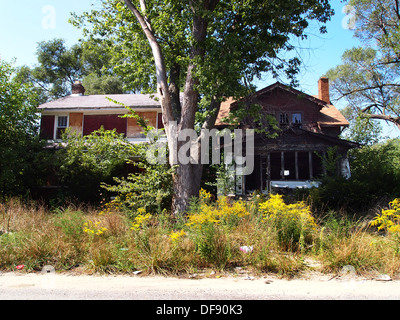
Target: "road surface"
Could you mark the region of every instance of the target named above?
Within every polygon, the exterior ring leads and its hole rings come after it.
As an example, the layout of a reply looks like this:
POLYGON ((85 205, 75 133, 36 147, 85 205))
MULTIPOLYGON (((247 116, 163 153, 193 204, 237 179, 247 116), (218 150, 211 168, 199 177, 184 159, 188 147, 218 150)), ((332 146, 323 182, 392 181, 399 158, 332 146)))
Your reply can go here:
POLYGON ((245 275, 216 278, 186 279, 152 276, 108 276, 57 274, 53 273, 45 274, 40 273, 28 274, 16 272, 10 273, 0 273, 0 300, 181 300, 306 300, 332 300, 375 299, 400 300, 400 281, 378 281, 373 279, 336 277, 321 275, 300 279, 286 280, 271 276, 250 278, 245 275))

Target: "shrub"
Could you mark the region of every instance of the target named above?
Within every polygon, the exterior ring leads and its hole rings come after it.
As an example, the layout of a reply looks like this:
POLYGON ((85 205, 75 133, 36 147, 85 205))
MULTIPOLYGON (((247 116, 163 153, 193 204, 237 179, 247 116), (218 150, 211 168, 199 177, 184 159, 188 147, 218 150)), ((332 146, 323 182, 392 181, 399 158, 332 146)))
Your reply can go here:
POLYGON ((343 209, 352 214, 356 213, 360 215, 367 213, 373 207, 396 197, 400 192, 400 139, 393 139, 382 143, 351 150, 349 154, 351 173, 351 179, 346 179, 339 176, 328 176, 323 178, 320 187, 309 190, 309 194, 314 207, 318 208, 338 211, 343 209))
POLYGON ((59 150, 57 153, 60 165, 59 174, 61 182, 64 186, 69 187, 65 191, 67 196, 86 202, 99 202, 101 198, 101 183, 111 183, 114 177, 123 175, 125 165, 131 157, 136 155, 136 147, 131 144, 124 138, 122 134, 118 134, 115 130, 106 130, 102 127, 98 130, 93 132, 89 135, 84 137, 70 129, 66 130, 63 139, 66 143, 65 148, 59 150))
POLYGON ((379 231, 384 230, 391 238, 394 244, 395 252, 400 254, 400 198, 397 198, 389 203, 389 208, 381 210, 383 211, 370 221, 370 226, 376 226, 379 231))
POLYGON ((200 189, 199 199, 193 199, 191 203, 187 219, 186 227, 188 228, 188 234, 194 242, 196 246, 196 251, 205 262, 214 266, 222 270, 228 263, 232 255, 232 245, 230 241, 229 233, 233 228, 238 226, 243 220, 250 215, 244 201, 235 201, 231 203, 226 196, 221 196, 215 204, 211 203, 212 195, 203 189, 200 189))
POLYGON ((111 211, 116 209, 124 211, 130 218, 134 217, 137 210, 142 208, 149 212, 161 214, 164 208, 170 208, 173 194, 172 187, 172 176, 174 169, 162 164, 151 164, 144 162, 139 162, 134 164, 141 170, 137 173, 131 173, 125 178, 115 178, 116 185, 105 184, 101 185, 108 191, 116 194, 115 199, 106 204, 106 211, 111 211))
POLYGON ((264 222, 271 224, 277 233, 278 241, 283 250, 292 250, 303 249, 305 244, 312 242, 312 235, 317 226, 315 220, 311 214, 310 208, 303 202, 299 202, 287 205, 283 200, 281 195, 271 195, 269 199, 259 205, 260 210, 263 214, 264 222))

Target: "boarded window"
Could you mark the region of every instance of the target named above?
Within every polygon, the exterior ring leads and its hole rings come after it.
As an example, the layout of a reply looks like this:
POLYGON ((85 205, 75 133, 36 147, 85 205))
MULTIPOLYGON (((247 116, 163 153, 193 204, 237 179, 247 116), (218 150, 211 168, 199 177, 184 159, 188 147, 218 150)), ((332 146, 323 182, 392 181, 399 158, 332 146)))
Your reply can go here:
POLYGON ((115 129, 120 134, 125 134, 126 136, 127 130, 127 118, 121 118, 120 115, 84 115, 84 122, 83 135, 88 135, 94 131, 99 130, 103 126, 105 130, 111 130, 115 129))
POLYGON ((158 113, 157 116, 157 129, 161 129, 165 127, 164 126, 162 119, 162 113, 158 113))
POLYGON ((52 140, 54 138, 54 134, 55 116, 53 115, 42 115, 41 119, 41 123, 40 136, 42 139, 52 140))

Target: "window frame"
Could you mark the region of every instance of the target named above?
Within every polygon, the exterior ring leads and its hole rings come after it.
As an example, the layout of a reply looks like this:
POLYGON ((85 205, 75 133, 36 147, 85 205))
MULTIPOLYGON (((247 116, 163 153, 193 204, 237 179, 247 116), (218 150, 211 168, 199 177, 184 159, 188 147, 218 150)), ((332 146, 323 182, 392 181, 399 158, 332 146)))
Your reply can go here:
POLYGON ((303 113, 301 112, 292 112, 291 115, 291 124, 297 126, 301 128, 303 123, 303 113), (300 117, 300 122, 294 122, 294 117, 295 115, 299 115, 300 117))
POLYGON ((67 129, 69 126, 69 115, 67 114, 59 114, 61 115, 56 115, 55 118, 54 130, 54 134, 53 136, 55 141, 60 140, 62 139, 57 137, 58 131, 60 129, 67 129), (59 126, 59 119, 61 118, 66 118, 66 125, 64 126, 59 126))
POLYGON ((284 112, 280 112, 279 115, 279 125, 288 125, 290 124, 289 119, 290 119, 289 114, 290 113, 284 112), (283 118, 286 121, 282 121, 283 118))

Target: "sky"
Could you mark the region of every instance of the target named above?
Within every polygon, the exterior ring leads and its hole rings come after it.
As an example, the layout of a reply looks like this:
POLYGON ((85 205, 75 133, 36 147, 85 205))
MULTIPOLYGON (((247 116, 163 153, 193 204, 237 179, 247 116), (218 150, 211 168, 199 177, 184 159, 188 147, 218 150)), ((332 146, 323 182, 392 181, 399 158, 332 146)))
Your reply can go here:
MULTIPOLYGON (((75 44, 82 35, 81 31, 68 23, 71 11, 78 13, 90 10, 94 6, 98 5, 98 0, 70 0, 66 1, 54 0, 26 0, 14 1, 0 0, 0 59, 10 62, 15 59, 15 66, 27 65, 32 67, 36 62, 36 51, 38 42, 50 40, 56 38, 63 38, 68 46, 75 44)), ((358 45, 358 40, 353 37, 353 31, 345 25, 351 20, 351 14, 344 13, 345 3, 341 3, 340 0, 331 0, 331 5, 335 11, 335 15, 327 25, 327 34, 320 35, 317 28, 311 28, 309 38, 301 43, 294 42, 298 52, 303 62, 303 66, 298 77, 300 84, 298 89, 306 93, 313 95, 318 93, 317 80, 330 69, 341 63, 341 57, 345 50, 358 45)), ((256 83, 259 90, 276 81, 267 77, 256 83)), ((400 136, 400 131, 397 129, 385 128, 385 133, 391 136, 400 136)), ((339 101, 336 105, 340 110, 342 106, 339 101)))

